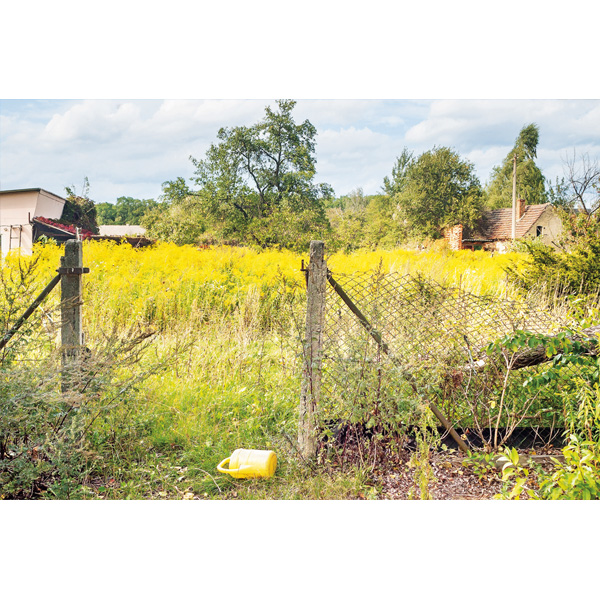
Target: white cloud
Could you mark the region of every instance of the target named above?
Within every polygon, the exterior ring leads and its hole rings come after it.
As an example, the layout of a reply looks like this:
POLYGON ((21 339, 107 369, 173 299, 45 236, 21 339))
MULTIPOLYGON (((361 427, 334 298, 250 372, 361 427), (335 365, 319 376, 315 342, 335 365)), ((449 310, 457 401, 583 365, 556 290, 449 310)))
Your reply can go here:
POLYGON ((427 117, 409 129, 406 134, 407 144, 422 151, 435 145, 449 145, 474 163, 482 183, 489 179, 492 168, 500 163, 513 146, 519 132, 524 125, 534 122, 539 126, 540 132, 537 162, 547 178, 554 180, 556 176, 562 176, 564 153, 574 146, 600 157, 600 105, 599 101, 572 100, 438 100, 432 102, 427 117))
POLYGON ((91 143, 113 142, 119 139, 135 122, 139 118, 140 112, 139 107, 132 102, 118 103, 111 101, 102 101, 86 100, 70 108, 64 114, 55 114, 45 127, 40 137, 41 142, 60 144, 70 143, 74 141, 83 141, 91 143))
POLYGON ((295 112, 299 121, 310 120, 318 129, 322 127, 347 127, 367 121, 372 122, 377 118, 384 105, 384 101, 374 100, 299 100, 296 107, 295 112))
MULTIPOLYGON (((202 158, 221 126, 251 125, 263 117, 265 104, 274 105, 274 100, 144 100, 16 101, 0 104, 0 172, 2 189, 25 187, 43 187, 60 194, 66 185, 80 185, 86 175, 90 180, 92 197, 98 201, 114 201, 118 196, 155 197, 160 194, 162 182, 179 176, 190 177, 194 169, 187 157, 202 158)), ((561 176, 563 157, 575 147, 593 157, 600 156, 600 101, 574 100, 467 100, 401 101, 356 99, 352 100, 299 100, 294 113, 297 122, 309 119, 317 128, 316 148, 318 181, 330 183, 339 195, 361 186, 366 193, 377 193, 404 145, 418 154, 437 145, 448 145, 475 164, 479 179, 485 184, 493 167, 504 159, 524 123, 535 122, 541 127, 537 161, 547 177, 561 176)))
POLYGON ((271 103, 267 101, 219 100, 167 100, 162 102, 159 108, 150 118, 139 124, 138 133, 154 137, 158 135, 173 135, 186 138, 214 139, 219 128, 226 126, 241 125, 250 125, 264 116, 264 106, 271 103))
POLYGON ((477 146, 512 145, 522 127, 534 121, 540 128, 540 145, 545 144, 551 146, 565 143, 567 136, 581 141, 581 137, 594 138, 600 137, 600 105, 598 101, 562 100, 436 100, 431 103, 428 117, 408 130, 406 137, 407 141, 415 144, 477 146))

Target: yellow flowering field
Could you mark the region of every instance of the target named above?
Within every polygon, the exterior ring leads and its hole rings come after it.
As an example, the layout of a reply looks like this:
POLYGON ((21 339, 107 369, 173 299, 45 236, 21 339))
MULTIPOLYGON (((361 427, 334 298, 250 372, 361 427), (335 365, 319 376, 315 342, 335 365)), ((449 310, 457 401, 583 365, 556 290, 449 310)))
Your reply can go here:
MULTIPOLYGON (((251 305, 273 313, 293 290, 302 288, 301 259, 308 263, 308 254, 299 254, 285 250, 254 250, 249 248, 227 247, 200 248, 163 243, 145 249, 135 249, 128 245, 102 241, 85 241, 84 246, 84 265, 90 268, 90 273, 84 276, 85 312, 88 326, 141 322, 165 325, 200 317, 208 312, 228 313, 251 305)), ((505 266, 521 261, 518 254, 493 255, 482 251, 437 252, 398 249, 389 251, 360 251, 349 254, 335 253, 327 256, 328 266, 334 272, 350 273, 381 268, 386 272, 416 273, 453 285, 459 284, 476 294, 502 294, 506 286, 505 266)), ((34 254, 39 262, 39 289, 51 279, 59 265, 63 249, 53 243, 36 247, 34 254)), ((6 259, 3 268, 7 271, 15 267, 17 257, 13 256, 6 259)))
POLYGON ((396 249, 388 251, 359 251, 348 255, 339 253, 328 257, 329 270, 347 273, 376 269, 380 264, 384 272, 398 272, 404 274, 415 274, 419 273, 428 278, 451 285, 459 285, 475 294, 502 294, 506 288, 506 275, 504 268, 512 264, 522 265, 522 256, 517 253, 497 254, 481 251, 423 251, 396 249))

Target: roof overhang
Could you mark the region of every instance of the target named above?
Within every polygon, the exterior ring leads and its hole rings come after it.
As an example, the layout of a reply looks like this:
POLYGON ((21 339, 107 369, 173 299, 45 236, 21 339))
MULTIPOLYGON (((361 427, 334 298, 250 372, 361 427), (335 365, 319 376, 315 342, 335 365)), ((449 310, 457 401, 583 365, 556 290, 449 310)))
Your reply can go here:
POLYGON ((30 221, 35 224, 39 235, 40 234, 48 234, 61 239, 77 239, 75 234, 64 229, 41 221, 36 218, 34 218, 30 221))
POLYGON ((43 193, 52 197, 58 201, 62 202, 64 204, 67 200, 49 191, 42 188, 25 188, 23 189, 0 190, 0 195, 6 194, 25 193, 34 192, 43 193))

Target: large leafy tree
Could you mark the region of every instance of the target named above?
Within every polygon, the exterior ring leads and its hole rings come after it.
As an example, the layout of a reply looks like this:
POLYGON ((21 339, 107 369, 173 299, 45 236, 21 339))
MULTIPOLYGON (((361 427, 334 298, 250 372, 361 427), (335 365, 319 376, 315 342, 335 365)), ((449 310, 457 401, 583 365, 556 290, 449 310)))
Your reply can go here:
POLYGON ((308 228, 322 229, 328 227, 323 203, 334 196, 330 185, 314 183, 316 170, 315 147, 316 128, 307 120, 297 125, 292 115, 295 100, 278 100, 276 110, 266 106, 264 119, 250 127, 241 126, 220 129, 217 136, 218 142, 211 145, 203 161, 190 157, 196 168, 192 181, 199 185, 205 213, 211 219, 211 225, 225 237, 248 239, 263 245, 287 245, 288 236, 294 239, 308 228), (297 227, 298 231, 290 231, 290 223, 297 227))
POLYGON ((481 214, 483 203, 483 192, 479 181, 475 174, 473 164, 463 159, 454 151, 447 147, 435 147, 421 155, 415 160, 411 159, 402 178, 401 191, 393 196, 397 209, 396 217, 404 224, 411 238, 439 237, 445 228, 458 224, 473 226, 481 214))
POLYGON ((487 187, 487 204, 491 209, 512 207, 513 173, 513 162, 515 154, 517 159, 516 179, 517 187, 517 196, 526 200, 528 205, 547 203, 548 198, 545 186, 545 179, 541 171, 535 162, 539 140, 539 127, 533 123, 522 128, 515 142, 513 149, 509 152, 500 166, 494 167, 491 179, 487 187))
POLYGON ((392 170, 391 177, 384 177, 384 182, 381 190, 388 196, 392 197, 403 191, 406 182, 408 169, 414 161, 413 152, 408 150, 405 146, 400 156, 396 158, 396 162, 392 170))

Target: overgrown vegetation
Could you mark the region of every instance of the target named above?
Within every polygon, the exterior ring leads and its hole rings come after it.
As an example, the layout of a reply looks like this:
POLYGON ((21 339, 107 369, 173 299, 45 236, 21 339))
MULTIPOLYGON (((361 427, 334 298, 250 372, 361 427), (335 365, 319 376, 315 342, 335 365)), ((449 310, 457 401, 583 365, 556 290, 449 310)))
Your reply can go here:
POLYGON ((352 251, 358 248, 393 248, 405 243, 428 244, 442 237, 444 229, 460 223, 472 228, 481 217, 484 207, 507 206, 511 195, 512 155, 517 154, 518 193, 531 204, 546 201, 545 178, 534 162, 539 135, 537 125, 523 127, 511 153, 501 166, 495 168, 492 183, 484 190, 475 174, 473 165, 450 148, 437 146, 416 157, 405 147, 392 168, 391 176, 384 177, 381 193, 365 196, 360 188, 338 198, 329 184, 314 182, 316 171, 316 128, 307 120, 297 125, 293 116, 294 100, 279 100, 275 110, 266 106, 264 119, 252 126, 222 128, 203 159, 191 158, 196 170, 188 185, 183 176, 164 183, 160 201, 120 198, 112 208, 104 202, 98 209, 102 222, 139 222, 147 228, 150 237, 182 244, 222 243, 306 250, 311 239, 324 239, 329 247, 352 251))
MULTIPOLYGON (((246 498, 375 497, 371 474, 383 451, 399 453, 410 431, 417 445, 410 464, 416 476, 410 497, 430 498, 431 455, 441 442, 432 425, 427 394, 416 391, 415 382, 448 403, 444 408, 487 441, 486 451, 497 450, 520 424, 554 425, 557 410, 568 435, 564 464, 550 474, 521 465, 514 449, 505 449, 504 497, 597 497, 599 444, 598 366, 592 339, 579 342, 583 322, 597 319, 600 253, 597 195, 600 173, 595 161, 568 162, 567 177, 549 188, 534 162, 540 132, 534 124, 522 128, 514 147, 484 190, 469 163, 448 147, 436 147, 416 157, 405 147, 377 195, 367 195, 359 188, 337 199, 329 185, 316 182, 316 130, 308 120, 297 125, 293 117, 294 101, 280 101, 254 126, 223 128, 202 160, 192 159, 196 169, 191 188, 182 176, 165 183, 159 201, 120 197, 115 205, 93 205, 87 179, 80 194, 70 187, 63 219, 87 230, 97 232, 97 223, 142 223, 158 245, 144 250, 108 243, 86 242, 84 255, 91 272, 84 277, 86 352, 74 368, 70 392, 64 393, 63 361, 57 350, 60 319, 55 297, 31 318, 0 355, 0 494, 5 497, 109 498, 234 497, 246 498), (466 376, 475 360, 458 365, 456 374, 427 366, 419 350, 412 382, 382 364, 380 351, 356 338, 346 349, 344 384, 320 406, 322 438, 318 465, 304 463, 295 448, 305 282, 299 268, 310 239, 326 240, 329 268, 337 272, 368 271, 406 273, 492 298, 538 294, 539 302, 561 303, 574 331, 553 337, 521 330, 516 319, 509 334, 496 337, 487 347, 487 361, 477 382, 466 376), (450 252, 441 237, 444 228, 456 224, 475 225, 484 207, 507 206, 515 152, 519 195, 534 203, 549 199, 564 214, 565 234, 560 252, 535 242, 524 242, 519 253, 491 256, 483 252, 450 252), (240 482, 218 474, 213 467, 236 448, 245 446, 276 449, 280 467, 272 480, 240 482), (536 348, 549 352, 544 363, 529 371, 514 367, 524 351, 536 348)), ((35 249, 33 260, 11 255, 1 268, 0 332, 6 332, 56 270, 62 250, 50 240, 35 249)), ((429 285, 406 305, 423 304, 439 319, 429 285)), ((452 325, 447 317, 436 323, 441 333, 452 325)))
POLYGON ((575 154, 566 160, 565 167, 567 178, 558 183, 553 192, 555 203, 562 218, 563 233, 559 248, 549 247, 535 241, 523 241, 520 246, 527 260, 516 269, 507 269, 512 280, 523 288, 544 287, 550 295, 579 297, 583 301, 596 298, 600 287, 600 166, 597 160, 591 160, 586 154, 579 158, 575 154))
MULTIPOLYGON (((2 352, 0 389, 2 429, 0 473, 3 497, 116 498, 344 498, 377 496, 370 475, 384 448, 401 450, 408 422, 416 424, 419 440, 412 464, 416 478, 412 496, 426 498, 434 476, 428 465, 439 440, 432 437, 431 416, 425 405, 388 385, 389 372, 357 389, 344 432, 331 427, 318 466, 303 463, 295 449, 304 291, 299 259, 308 257, 286 251, 258 251, 238 248, 199 249, 165 244, 140 250, 104 242, 84 242, 84 264, 92 270, 85 277, 84 325, 89 353, 79 366, 77 385, 67 396, 61 392, 61 358, 57 352, 59 316, 56 297, 51 297, 2 352), (271 448, 277 452, 279 467, 273 480, 236 481, 215 471, 216 464, 238 447, 271 448), (330 445, 337 434, 342 445, 330 445)), ((524 388, 522 394, 533 398, 538 385, 564 404, 570 431, 579 444, 568 451, 581 462, 578 473, 594 467, 597 432, 597 364, 576 345, 558 337, 554 359, 524 388), (570 377, 565 365, 584 360, 577 378, 570 377)), ((460 283, 476 292, 506 293, 501 264, 483 252, 437 253, 398 251, 330 255, 329 268, 348 272, 373 268, 403 272, 418 270, 442 282, 460 283)), ((5 332, 52 276, 62 249, 50 243, 37 247, 33 259, 9 257, 2 270, 2 327, 5 332)), ((533 345, 532 337, 513 337, 496 350, 533 345)), ((361 370, 369 357, 359 346, 353 368, 361 370)), ((595 318, 580 305, 581 327, 588 326, 595 318)), ((534 343, 549 343, 538 336, 534 343)))

